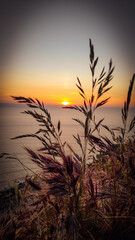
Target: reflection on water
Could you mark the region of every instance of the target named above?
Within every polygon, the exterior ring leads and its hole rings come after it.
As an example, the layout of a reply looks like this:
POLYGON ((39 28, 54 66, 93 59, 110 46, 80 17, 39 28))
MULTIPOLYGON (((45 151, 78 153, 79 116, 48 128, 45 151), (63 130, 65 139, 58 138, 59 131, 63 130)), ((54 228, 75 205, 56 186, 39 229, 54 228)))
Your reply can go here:
MULTIPOLYGON (((29 147, 32 149, 37 149, 41 146, 38 140, 34 140, 30 138, 21 139, 15 140, 11 140, 11 138, 19 135, 35 133, 39 129, 38 125, 35 120, 31 117, 25 114, 21 114, 26 108, 26 106, 22 104, 0 104, 0 152, 6 152, 15 154, 20 160, 30 168, 35 171, 37 170, 37 166, 34 165, 30 160, 27 154, 24 149, 25 146, 29 147)), ((62 121, 61 122, 62 133, 63 131, 62 138, 63 142, 66 141, 70 144, 75 151, 79 152, 78 146, 72 136, 79 132, 82 137, 83 135, 83 131, 77 123, 72 120, 72 118, 79 118, 82 120, 83 117, 82 114, 77 112, 78 111, 68 109, 64 109, 60 106, 49 106, 48 104, 47 108, 51 114, 54 125, 57 125, 58 120, 62 121)), ((12 182, 17 179, 23 179, 26 173, 20 163, 17 161, 9 159, 8 160, 4 159, 0 159, 0 189, 7 185, 8 178, 12 182)), ((121 118, 121 112, 120 108, 112 107, 103 107, 97 111, 96 118, 97 121, 105 117, 104 123, 111 127, 121 126, 122 123, 121 118)), ((132 108, 129 117, 129 121, 135 114, 135 109, 132 108)), ((102 133, 106 136, 106 131, 102 133)), ((66 151, 69 153, 69 150, 66 151)))

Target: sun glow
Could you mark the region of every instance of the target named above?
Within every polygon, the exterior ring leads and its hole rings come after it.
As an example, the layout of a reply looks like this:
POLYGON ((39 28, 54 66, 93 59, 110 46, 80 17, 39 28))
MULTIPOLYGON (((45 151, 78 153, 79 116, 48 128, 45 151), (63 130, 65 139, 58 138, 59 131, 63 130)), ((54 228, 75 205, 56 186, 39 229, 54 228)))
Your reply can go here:
POLYGON ((69 105, 69 102, 66 100, 61 103, 66 106, 69 105))

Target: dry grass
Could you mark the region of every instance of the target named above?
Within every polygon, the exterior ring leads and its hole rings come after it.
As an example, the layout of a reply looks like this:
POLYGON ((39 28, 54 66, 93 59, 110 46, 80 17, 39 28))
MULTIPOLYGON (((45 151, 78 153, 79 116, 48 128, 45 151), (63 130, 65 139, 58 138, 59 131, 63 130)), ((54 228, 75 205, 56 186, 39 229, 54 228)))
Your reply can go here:
POLYGON ((15 139, 19 138, 30 137, 38 139, 42 145, 41 149, 33 150, 26 148, 32 161, 40 167, 41 171, 40 175, 35 175, 26 179, 27 184, 24 193, 21 207, 12 217, 8 216, 1 219, 1 229, 0 233, 1 239, 23 239, 27 240, 30 239, 59 239, 82 240, 86 239, 111 240, 115 239, 128 240, 134 239, 135 219, 135 146, 134 133, 132 138, 128 138, 128 133, 134 130, 135 118, 131 121, 128 128, 127 120, 135 76, 134 74, 130 83, 126 101, 122 110, 123 127, 115 129, 111 129, 107 126, 103 124, 104 118, 96 123, 96 109, 103 106, 110 98, 99 99, 111 89, 112 74, 114 70, 112 60, 110 60, 107 73, 103 67, 103 69, 99 77, 95 77, 95 70, 99 58, 95 58, 94 47, 90 39, 90 58, 91 84, 91 95, 87 97, 80 81, 77 77, 77 87, 83 100, 83 106, 72 106, 69 108, 81 112, 85 117, 85 121, 78 119, 73 119, 83 128, 84 136, 82 139, 78 134, 74 137, 81 150, 81 157, 66 142, 61 142, 61 124, 59 120, 56 128, 53 124, 50 115, 43 102, 36 99, 21 97, 13 97, 16 101, 26 103, 30 110, 24 112, 30 115, 39 123, 40 128, 37 133, 15 137, 15 139), (100 131, 102 127, 110 133, 110 138, 101 136, 100 131), (66 143, 71 151, 71 156, 66 156, 64 148, 66 143), (92 162, 88 164, 90 157, 92 162))

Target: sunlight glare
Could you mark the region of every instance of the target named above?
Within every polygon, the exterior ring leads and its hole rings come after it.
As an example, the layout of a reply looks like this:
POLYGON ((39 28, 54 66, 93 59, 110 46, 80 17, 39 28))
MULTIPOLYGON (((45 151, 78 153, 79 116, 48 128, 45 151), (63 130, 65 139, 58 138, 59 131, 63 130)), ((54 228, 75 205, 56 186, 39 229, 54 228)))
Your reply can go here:
POLYGON ((66 106, 70 103, 66 100, 61 103, 66 106))

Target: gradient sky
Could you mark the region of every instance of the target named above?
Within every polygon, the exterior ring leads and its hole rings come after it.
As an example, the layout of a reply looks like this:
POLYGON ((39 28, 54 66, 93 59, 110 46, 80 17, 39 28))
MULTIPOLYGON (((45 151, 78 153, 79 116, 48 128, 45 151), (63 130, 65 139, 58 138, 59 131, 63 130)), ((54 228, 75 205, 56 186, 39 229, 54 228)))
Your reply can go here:
MULTIPOLYGON (((77 75, 83 84, 86 91, 90 89, 89 51, 89 37, 94 44, 96 56, 99 56, 99 65, 97 72, 101 70, 105 64, 106 68, 111 57, 115 66, 114 78, 112 82, 113 88, 110 92, 111 97, 110 104, 121 104, 126 97, 130 79, 135 71, 135 29, 134 24, 135 0, 129 0, 128 1, 122 0, 113 1, 105 0, 100 1, 94 0, 71 1, 67 0, 31 1, 27 0, 2 0, 1 5, 0 21, 1 23, 1 41, 0 48, 1 56, 0 63, 1 87, 0 100, 6 102, 11 101, 10 95, 35 97, 47 103, 58 104, 65 100, 69 101, 72 104, 80 103, 81 98, 77 93, 77 89, 75 85, 77 75)), ((135 105, 135 94, 133 94, 132 101, 135 105)))

